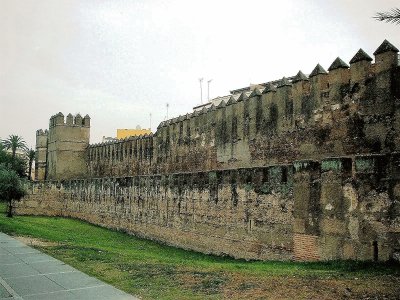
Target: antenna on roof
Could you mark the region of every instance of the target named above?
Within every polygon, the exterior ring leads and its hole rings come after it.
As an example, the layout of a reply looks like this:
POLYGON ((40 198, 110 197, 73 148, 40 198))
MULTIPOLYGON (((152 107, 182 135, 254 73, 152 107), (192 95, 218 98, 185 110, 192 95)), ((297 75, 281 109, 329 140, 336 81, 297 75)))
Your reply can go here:
POLYGON ((150 122, 150 128, 149 128, 151 132, 152 123, 151 125, 152 119, 152 113, 149 114, 150 122))
POLYGON ((168 115, 169 103, 166 103, 166 118, 168 121, 168 115))
POLYGON ((201 104, 203 104, 202 99, 202 84, 203 78, 199 78, 200 86, 200 96, 201 104))
POLYGON ((210 99, 210 93, 209 92, 210 88, 209 90, 210 86, 210 82, 213 80, 211 79, 207 81, 208 87, 208 103, 210 99))

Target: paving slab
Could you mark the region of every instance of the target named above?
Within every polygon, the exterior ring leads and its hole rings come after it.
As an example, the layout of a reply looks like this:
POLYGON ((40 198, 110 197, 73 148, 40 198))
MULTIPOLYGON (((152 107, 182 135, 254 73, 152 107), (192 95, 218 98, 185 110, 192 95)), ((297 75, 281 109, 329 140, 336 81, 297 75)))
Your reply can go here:
POLYGON ((5 248, 0 248, 0 255, 4 255, 7 254, 7 255, 11 253, 5 248))
MULTIPOLYGON (((26 254, 35 253, 39 253, 41 252, 37 250, 25 245, 21 246, 5 246, 7 247, 3 248, 12 254, 26 254)), ((1 243, 0 246, 1 247, 2 247, 1 243)))
POLYGON ((21 296, 35 294, 45 293, 58 291, 65 290, 64 288, 45 276, 46 275, 32 275, 34 276, 16 277, 8 278, 6 282, 17 294, 21 296))
POLYGON ((3 279, 7 278, 16 277, 27 276, 38 275, 39 273, 38 271, 33 268, 29 265, 24 263, 19 263, 21 264, 13 264, 9 265, 5 264, 6 265, 1 265, 0 271, 0 275, 3 279))
POLYGON ((35 253, 15 254, 15 256, 21 260, 26 263, 47 262, 52 261, 56 261, 56 259, 46 254, 38 252, 39 253, 35 253))
POLYGON ((69 273, 48 274, 47 277, 51 279, 53 281, 67 289, 76 289, 80 288, 89 287, 99 286, 103 285, 103 282, 95 278, 89 276, 81 272, 67 272, 69 273))
POLYGON ((8 238, 10 237, 6 234, 2 232, 0 232, 0 239, 4 238, 8 238))
MULTIPOLYGON (((0 241, 0 247, 5 247, 9 248, 10 247, 23 247, 26 245, 21 242, 17 240, 7 240, 5 239, 0 241)), ((33 250, 32 247, 31 249, 33 250)))
POLYGON ((77 296, 72 293, 69 291, 58 291, 58 292, 42 294, 32 295, 23 296, 25 297, 22 299, 37 300, 55 300, 53 299, 62 300, 77 300, 77 296))
POLYGON ((11 264, 22 263, 22 260, 19 258, 9 253, 8 254, 0 255, 0 266, 3 265, 7 264, 11 264))
POLYGON ((81 272, 66 264, 52 257, 26 245, 19 241, 5 234, 0 232, 0 300, 22 300, 26 299, 33 300, 48 300, 52 299, 63 300, 87 300, 91 299, 124 300, 133 300, 138 299, 99 280, 81 272))
POLYGON ((44 264, 43 262, 35 262, 30 264, 30 266, 34 268, 36 270, 41 274, 62 273, 76 271, 74 268, 60 261, 56 260, 52 261, 49 261, 44 264))
MULTIPOLYGON (((86 299, 107 300, 111 299, 116 300, 130 300, 132 296, 129 295, 109 285, 104 286, 96 287, 82 289, 72 290, 71 291, 77 298, 75 299, 86 299)), ((132 299, 136 299, 138 298, 134 298, 132 299)))
POLYGON ((10 297, 12 296, 3 285, 0 284, 0 299, 10 297))

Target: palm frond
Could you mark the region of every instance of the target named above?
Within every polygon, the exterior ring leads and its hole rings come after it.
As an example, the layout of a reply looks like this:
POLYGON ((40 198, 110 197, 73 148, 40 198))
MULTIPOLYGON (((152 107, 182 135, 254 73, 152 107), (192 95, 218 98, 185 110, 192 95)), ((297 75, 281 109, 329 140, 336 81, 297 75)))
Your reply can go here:
POLYGON ((3 147, 7 150, 12 150, 14 156, 15 153, 17 149, 26 150, 27 148, 26 143, 23 139, 23 138, 17 135, 10 135, 8 138, 1 141, 3 147))
POLYGON ((400 25, 400 8, 392 8, 390 11, 386 12, 378 12, 373 18, 378 19, 376 20, 383 21, 389 23, 393 23, 397 25, 400 25))
POLYGON ((30 160, 34 160, 36 152, 35 150, 26 148, 25 150, 25 154, 28 158, 30 160))

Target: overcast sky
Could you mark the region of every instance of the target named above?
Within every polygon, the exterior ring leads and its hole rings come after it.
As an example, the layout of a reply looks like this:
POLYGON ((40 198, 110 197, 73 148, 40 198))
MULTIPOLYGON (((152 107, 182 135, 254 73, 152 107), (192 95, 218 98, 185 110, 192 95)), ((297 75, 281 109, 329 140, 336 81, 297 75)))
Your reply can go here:
POLYGON ((326 70, 337 56, 348 62, 361 46, 370 56, 385 38, 400 49, 400 26, 375 21, 372 16, 377 12, 400 6, 398 0, 333 0, 309 1, 303 0, 257 1, 214 1, 103 0, 0 0, 0 139, 14 133, 23 136, 30 146, 34 147, 36 129, 48 127, 48 118, 56 112, 89 114, 92 119, 91 143, 99 142, 103 136, 115 136, 117 128, 149 127, 151 112, 153 132, 166 115, 166 103, 170 103, 169 118, 192 111, 192 107, 200 104, 199 78, 204 76, 204 102, 207 97, 207 80, 211 78, 210 93, 211 98, 229 94, 229 90, 293 75, 300 69, 308 74, 319 62, 326 70))

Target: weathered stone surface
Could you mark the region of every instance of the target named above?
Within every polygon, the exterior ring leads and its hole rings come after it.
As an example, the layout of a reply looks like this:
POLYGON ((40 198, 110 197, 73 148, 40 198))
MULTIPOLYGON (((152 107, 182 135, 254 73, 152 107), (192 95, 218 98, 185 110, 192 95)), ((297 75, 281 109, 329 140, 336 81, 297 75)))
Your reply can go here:
POLYGON ((64 181, 60 182, 39 183, 33 186, 29 197, 15 204, 16 211, 20 214, 36 214, 69 216, 86 220, 90 222, 111 228, 126 230, 134 234, 184 248, 215 254, 224 254, 239 258, 254 259, 288 259, 292 258, 293 239, 292 222, 293 201, 291 196, 292 182, 283 182, 273 174, 268 182, 262 175, 270 172, 275 173, 268 168, 243 169, 237 173, 231 171, 183 174, 176 174, 168 176, 143 176, 64 181))
POLYGON ((376 259, 385 260, 398 255, 400 236, 400 134, 400 69, 395 49, 385 41, 376 53, 375 62, 361 49, 350 61, 350 69, 341 59, 336 59, 327 72, 318 64, 308 78, 301 72, 291 79, 269 82, 261 93, 258 89, 241 90, 216 106, 162 122, 154 134, 101 144, 89 145, 90 117, 56 115, 51 118, 49 131, 37 131, 37 152, 36 179, 53 181, 33 186, 32 193, 16 206, 16 213, 72 216, 105 226, 119 229, 181 247, 209 253, 224 254, 250 259, 376 259))

